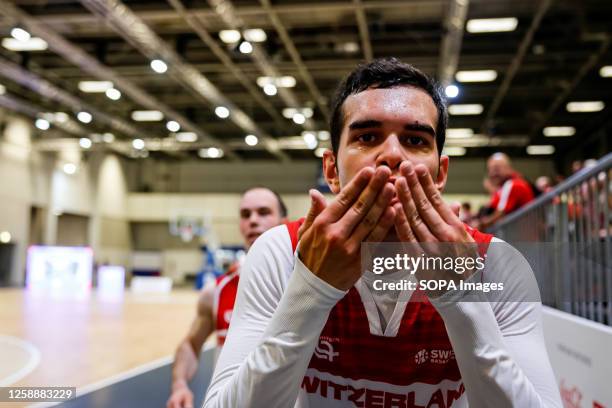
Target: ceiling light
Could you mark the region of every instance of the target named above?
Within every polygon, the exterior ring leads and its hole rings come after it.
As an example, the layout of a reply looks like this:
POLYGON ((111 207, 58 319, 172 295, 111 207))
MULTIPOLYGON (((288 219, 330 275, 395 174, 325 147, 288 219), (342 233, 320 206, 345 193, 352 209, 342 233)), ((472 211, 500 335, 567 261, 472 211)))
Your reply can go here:
POLYGON ((449 106, 449 113, 452 115, 477 115, 483 113, 483 105, 479 104, 455 104, 449 106))
POLYGON ((143 139, 137 138, 132 141, 132 145, 134 149, 140 150, 144 149, 145 145, 145 143, 143 139))
POLYGON ((10 232, 6 231, 2 231, 1 233, 0 231, 0 242, 6 244, 10 242, 12 237, 11 236, 10 232))
POLYGON ((478 19, 474 19, 468 20, 466 28, 469 33, 479 33, 502 32, 514 31, 518 24, 518 20, 512 16, 508 18, 500 18, 478 19))
POLYGON ((576 113, 591 112, 597 112, 603 110, 605 106, 604 102, 600 101, 583 101, 579 102, 571 102, 567 103, 566 108, 568 112, 576 113))
POLYGON ((239 51, 243 54, 250 54, 253 50, 252 44, 251 43, 247 41, 243 41, 240 45, 239 47, 239 51))
POLYGON ((134 121, 145 122, 150 122, 161 121, 164 117, 163 113, 159 111, 155 110, 136 110, 131 113, 131 117, 134 121))
POLYGON ((555 150, 554 146, 550 145, 531 145, 526 148, 527 154, 532 155, 549 155, 553 154, 555 150))
POLYGON ((276 79, 276 86, 284 88, 290 88, 295 87, 296 83, 296 79, 292 76, 282 76, 282 77, 276 79))
POLYGON ((115 101, 120 99, 122 94, 121 93, 120 91, 114 88, 107 89, 105 93, 108 98, 114 101, 115 101))
POLYGON ((219 37, 221 41, 228 44, 232 44, 236 43, 240 40, 241 36, 240 32, 237 30, 223 30, 219 32, 219 37))
POLYGON ((180 132, 175 135, 177 141, 187 143, 193 142, 197 141, 198 137, 196 133, 192 132, 180 132))
POLYGON ((115 135, 109 132, 108 132, 103 134, 103 141, 106 143, 112 143, 115 139, 115 135))
POLYGON ((455 75, 456 80, 460 82, 489 82, 494 81, 497 77, 497 72, 494 70, 473 70, 469 71, 458 71, 455 75))
POLYGON ((63 170, 65 173, 70 175, 75 174, 77 167, 75 164, 71 163, 67 163, 63 165, 63 170))
POLYGON ((6 92, 6 87, 4 85, 0 84, 0 95, 4 95, 6 92))
POLYGON ((155 59, 151 61, 150 65, 153 70, 157 73, 162 74, 166 72, 168 68, 167 64, 163 61, 159 59, 155 59))
POLYGON ((166 123, 166 128, 171 132, 177 132, 179 131, 181 127, 179 123, 173 120, 171 120, 166 123))
POLYGON ((223 152, 221 149, 213 147, 208 147, 210 148, 203 148, 198 151, 199 156, 203 158, 212 158, 214 159, 219 158, 223 156, 223 152))
POLYGON ((25 42, 31 39, 31 34, 27 31, 19 27, 16 27, 12 29, 10 33, 13 38, 19 41, 24 42, 25 42))
POLYGON ((266 86, 268 84, 273 84, 276 82, 275 81, 272 77, 268 76, 259 76, 256 81, 257 85, 261 87, 262 88, 266 86))
POLYGON ((303 108, 302 110, 301 108, 301 113, 307 118, 311 118, 313 116, 313 112, 314 113, 312 108, 303 108))
POLYGON ((88 93, 102 93, 108 90, 113 88, 113 83, 110 81, 81 81, 77 84, 80 91, 88 93))
POLYGON ((263 29, 257 28, 253 28, 255 29, 248 29, 243 32, 243 37, 244 35, 245 40, 252 42, 262 42, 266 41, 267 37, 266 33, 263 29))
POLYGON ((48 49, 48 44, 42 39, 37 37, 33 37, 26 41, 20 41, 13 38, 4 38, 2 41, 2 45, 3 47, 12 51, 42 51, 48 49))
POLYGON ((46 119, 38 118, 37 120, 36 118, 35 125, 36 127, 41 130, 46 130, 50 128, 50 123, 46 119))
POLYGON ((227 107, 223 106, 217 106, 215 109, 215 114, 220 118, 224 119, 228 117, 229 117, 230 113, 229 109, 227 107))
POLYGON ((273 96, 277 94, 277 87, 274 85, 270 83, 268 84, 266 84, 263 88, 264 93, 269 96, 273 96))
POLYGON ((297 112, 298 111, 294 108, 284 108, 282 111, 282 115, 287 119, 292 119, 293 117, 297 112))
POLYGON ((316 148, 318 143, 315 134, 312 132, 308 131, 302 133, 302 136, 306 145, 309 149, 314 149, 316 148))
POLYGON ((315 156, 321 158, 324 156, 325 151, 329 150, 328 149, 324 147, 320 147, 315 150, 315 156))
POLYGON ((69 119, 69 115, 64 112, 55 112, 53 115, 54 121, 58 122, 59 123, 64 123, 68 121, 69 119))
POLYGON ((258 144, 258 138, 254 135, 250 134, 245 137, 245 143, 250 146, 254 146, 258 144))
POLYGON ((336 52, 349 54, 353 54, 359 52, 359 45, 357 42, 351 41, 350 42, 340 43, 336 43, 334 47, 336 52))
POLYGON ((447 97, 452 98, 457 97, 459 94, 459 88, 455 85, 448 85, 445 89, 445 93, 447 97))
POLYGON ((446 130, 446 137, 449 138, 468 138, 473 136, 474 134, 473 130, 470 128, 450 128, 446 130))
POLYGON ((91 114, 90 113, 85 111, 80 111, 82 112, 78 112, 77 117, 78 120, 83 123, 87 123, 86 124, 91 122, 93 118, 91 114))
POLYGON ((452 156, 461 156, 465 155, 467 151, 465 147, 457 146, 447 146, 443 148, 442 153, 443 155, 452 156))
POLYGON ((604 66, 600 68, 599 73, 600 76, 603 77, 612 77, 612 65, 607 65, 609 66, 604 66))
POLYGON ((544 127, 543 132, 544 136, 549 137, 567 137, 575 135, 576 130, 574 127, 568 126, 552 126, 550 127, 544 127))
POLYGON ((305 116, 301 113, 295 113, 292 118, 293 122, 299 125, 304 124, 305 122, 305 116))
POLYGON ((322 131, 317 132, 317 136, 320 141, 326 141, 330 139, 330 132, 324 130, 322 131))
POLYGON ((79 144, 83 149, 87 149, 91 148, 92 144, 92 143, 91 139, 87 138, 80 138, 79 140, 79 144))

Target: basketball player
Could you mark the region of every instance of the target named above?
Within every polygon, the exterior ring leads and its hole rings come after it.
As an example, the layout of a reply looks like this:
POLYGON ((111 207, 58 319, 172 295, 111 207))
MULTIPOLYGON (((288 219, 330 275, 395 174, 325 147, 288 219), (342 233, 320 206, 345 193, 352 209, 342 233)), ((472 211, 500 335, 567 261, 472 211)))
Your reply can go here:
MULTIPOLYGON (((207 337, 215 330, 217 334, 217 345, 223 345, 230 320, 239 279, 239 266, 235 264, 228 269, 227 273, 204 287, 198 300, 197 315, 188 334, 180 344, 176 352, 173 368, 172 393, 167 403, 167 408, 193 408, 193 395, 189 388, 188 383, 193 377, 198 368, 198 358, 203 344, 207 337)), ((284 203, 278 194, 269 189, 260 187, 250 189, 243 193, 240 203, 240 217, 239 228, 247 250, 263 232, 286 221, 287 211, 284 203)))
POLYGON ((497 303, 451 301, 456 292, 424 291, 422 302, 398 302, 400 294, 374 290, 371 273, 360 269, 360 244, 379 241, 477 243, 487 246, 485 272, 521 273, 521 262, 503 262, 493 244, 496 239, 463 225, 441 196, 449 169, 449 157, 440 154, 444 143, 447 118, 446 106, 436 83, 413 67, 391 58, 376 60, 353 71, 341 85, 334 100, 331 124, 332 150, 323 156, 324 175, 336 198, 328 204, 320 193, 311 190, 311 209, 305 221, 271 229, 256 242, 245 261, 231 327, 206 396, 205 407, 409 407, 495 407, 561 407, 560 400, 542 337, 539 302, 511 302, 504 293, 497 303))

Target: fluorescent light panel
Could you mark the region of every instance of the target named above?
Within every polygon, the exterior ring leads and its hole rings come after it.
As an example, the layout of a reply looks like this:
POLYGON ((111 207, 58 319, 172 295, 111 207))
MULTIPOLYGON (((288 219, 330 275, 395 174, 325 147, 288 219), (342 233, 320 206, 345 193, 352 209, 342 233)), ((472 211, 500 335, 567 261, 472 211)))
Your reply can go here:
POLYGON ((131 113, 131 118, 135 121, 143 122, 160 121, 162 120, 164 116, 162 112, 154 110, 138 110, 131 113))
POLYGON ((489 82, 494 81, 497 77, 497 72, 494 70, 466 70, 464 71, 458 71, 455 76, 456 80, 463 83, 468 82, 489 82))
POLYGON ((543 132, 544 136, 549 137, 567 137, 575 135, 576 130, 574 127, 568 126, 551 126, 549 127, 544 127, 543 132))
POLYGON ((245 39, 246 40, 252 42, 262 42, 266 41, 267 37, 267 36, 264 30, 260 28, 252 28, 254 29, 249 29, 245 30, 243 34, 245 39))
POLYGON ((81 81, 77 84, 80 91, 88 93, 103 93, 108 90, 113 88, 113 83, 110 81, 81 81))
POLYGON ((480 115, 483 111, 483 106, 480 104, 455 104, 449 106, 449 113, 452 115, 480 115))
POLYGON ((180 132, 175 135, 177 141, 182 142, 193 142, 197 141, 198 137, 196 133, 192 132, 180 132))
POLYGON ((37 37, 33 37, 26 41, 20 41, 13 38, 4 38, 2 41, 2 45, 3 47, 12 51, 42 51, 48 49, 48 44, 42 39, 37 37))
POLYGON ((507 18, 500 18, 478 19, 472 19, 467 21, 466 30, 470 33, 482 33, 501 32, 505 32, 514 31, 518 24, 518 20, 512 16, 507 18))
POLYGON ((573 113, 596 112, 600 111, 604 109, 605 105, 603 101, 576 101, 572 102, 569 102, 566 106, 567 111, 573 113))
POLYGON ((241 39, 241 35, 239 31, 237 30, 221 30, 219 33, 219 37, 221 41, 227 44, 232 44, 236 43, 241 39))
POLYGON ((442 154, 449 156, 461 156, 465 155, 467 151, 466 148, 458 146, 447 146, 443 148, 442 154))
POLYGON ((473 130, 469 128, 450 128, 446 130, 446 137, 449 138, 468 138, 473 136, 474 134, 473 130))
POLYGON ((529 145, 531 146, 527 146, 527 154, 532 155, 549 155, 553 154, 555 150, 554 146, 550 145, 529 145))
POLYGON ((609 66, 604 66, 600 68, 599 73, 601 77, 612 77, 612 65, 607 65, 609 66))

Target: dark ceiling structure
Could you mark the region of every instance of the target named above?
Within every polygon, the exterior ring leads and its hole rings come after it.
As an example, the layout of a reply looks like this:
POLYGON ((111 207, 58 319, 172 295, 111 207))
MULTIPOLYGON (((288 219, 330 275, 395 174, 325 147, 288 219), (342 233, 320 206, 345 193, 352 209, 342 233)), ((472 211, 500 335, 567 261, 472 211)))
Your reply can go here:
POLYGON ((612 65, 611 39, 612 2, 608 0, 340 0, 333 1, 277 0, 169 0, 165 1, 119 0, 0 0, 0 36, 11 39, 17 26, 48 43, 45 50, 21 51, 0 47, 0 82, 5 88, 0 98, 1 107, 49 124, 49 130, 38 130, 37 138, 40 148, 53 150, 88 137, 93 145, 81 144, 82 149, 110 148, 132 158, 150 155, 167 160, 222 156, 222 160, 316 160, 317 148, 328 146, 329 99, 340 79, 360 62, 393 55, 437 77, 445 85, 457 85, 460 95, 449 99, 449 105, 481 105, 479 114, 450 116, 449 128, 462 129, 449 136, 450 153, 481 158, 501 148, 515 155, 526 155, 529 145, 554 146, 556 152, 570 151, 587 138, 609 136, 612 81, 607 66, 612 65), (470 20, 514 17, 515 29, 499 32, 471 32, 470 20), (117 92, 83 92, 80 81, 104 81, 121 94, 116 101, 117 92), (487 82, 461 82, 457 72, 488 70, 487 82), (134 111, 161 111, 155 120, 135 121, 134 111), (571 105, 587 112, 570 112, 569 102, 596 102, 595 106, 571 105), (88 123, 78 120, 78 113, 84 111, 93 115, 88 123), (151 68, 153 59, 164 63, 155 69, 151 68), (544 134, 566 134, 562 137, 549 137, 544 134))

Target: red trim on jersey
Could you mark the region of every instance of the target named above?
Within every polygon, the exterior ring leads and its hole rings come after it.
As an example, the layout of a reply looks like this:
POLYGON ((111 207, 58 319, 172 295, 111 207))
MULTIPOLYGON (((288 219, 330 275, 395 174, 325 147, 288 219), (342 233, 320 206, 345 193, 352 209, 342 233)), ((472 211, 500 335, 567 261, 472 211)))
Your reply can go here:
MULTIPOLYGON (((322 331, 309 365, 309 369, 354 381, 365 380, 397 385, 410 385, 415 383, 440 384, 443 380, 460 381, 461 377, 444 323, 441 317, 422 291, 417 290, 407 304, 396 336, 384 336, 372 334, 363 301, 356 288, 352 287, 344 298, 334 306, 322 331)), ((479 251, 483 256, 493 236, 465 225, 466 230, 479 245, 479 251)), ((288 223, 288 229, 294 250, 297 243, 297 231, 301 222, 288 223)), ((306 393, 317 393, 313 388, 302 385, 306 393)), ((333 398, 330 391, 329 397, 333 398)))
POLYGON ((239 264, 236 262, 229 267, 226 273, 216 279, 216 284, 213 305, 213 315, 215 319, 215 326, 218 345, 223 345, 229 326, 237 293, 239 278, 239 264))

